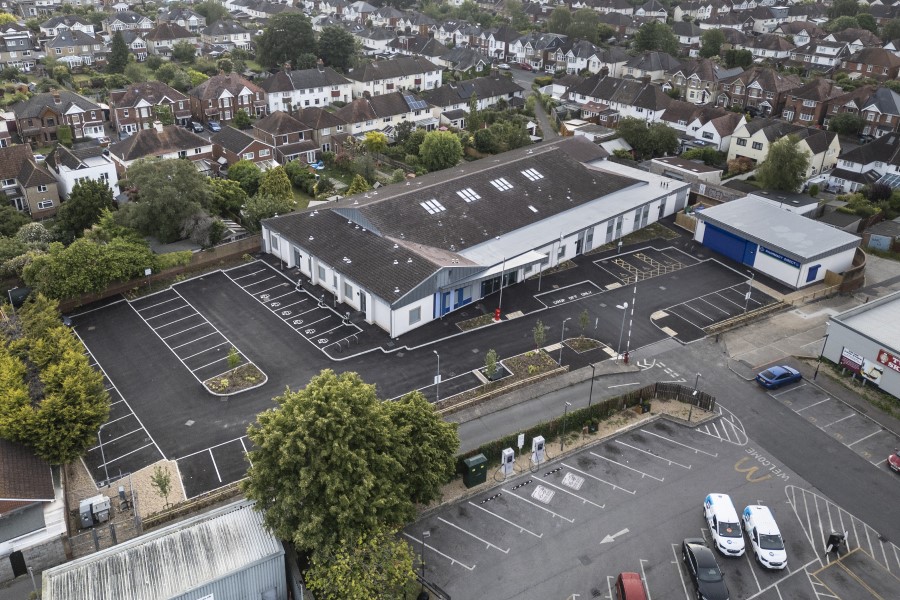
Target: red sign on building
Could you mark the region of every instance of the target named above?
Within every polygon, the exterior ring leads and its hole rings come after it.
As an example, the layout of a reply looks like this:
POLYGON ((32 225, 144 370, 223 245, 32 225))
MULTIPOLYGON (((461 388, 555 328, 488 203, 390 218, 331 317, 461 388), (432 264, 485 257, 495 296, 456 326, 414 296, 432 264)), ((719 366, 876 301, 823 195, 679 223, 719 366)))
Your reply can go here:
POLYGON ((896 372, 900 373, 900 357, 897 357, 889 353, 885 350, 881 349, 878 354, 877 359, 878 362, 895 371, 896 372))

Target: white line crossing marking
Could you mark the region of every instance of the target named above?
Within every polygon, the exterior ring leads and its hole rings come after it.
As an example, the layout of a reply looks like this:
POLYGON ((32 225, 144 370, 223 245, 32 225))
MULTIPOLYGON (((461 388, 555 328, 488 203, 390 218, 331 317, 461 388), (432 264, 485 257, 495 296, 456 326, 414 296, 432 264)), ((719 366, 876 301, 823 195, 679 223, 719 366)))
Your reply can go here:
POLYGON ((485 544, 486 544, 487 548, 493 548, 505 554, 508 554, 510 550, 509 548, 503 549, 488 541, 483 539, 478 536, 455 524, 442 518, 443 517, 438 517, 438 520, 464 533, 485 544))
POLYGON ((217 332, 214 331, 185 343, 181 344, 177 346, 170 347, 174 350, 191 344, 205 338, 216 334, 217 332))
POLYGON ((799 413, 803 411, 823 403, 832 400, 829 398, 825 398, 825 399, 800 409, 795 410, 796 413, 799 413))
POLYGON ((663 482, 665 478, 660 478, 649 474, 624 464, 618 462, 601 455, 597 454, 592 451, 588 452, 594 456, 601 459, 608 461, 626 469, 642 474, 642 478, 647 477, 655 480, 659 482, 663 482))
POLYGON ((664 462, 668 463, 669 466, 675 465, 689 470, 693 467, 690 465, 684 465, 675 461, 668 459, 648 451, 629 444, 620 440, 616 440, 617 444, 623 445, 636 451, 641 452, 664 462))
POLYGON ((491 511, 473 503, 469 500, 468 504, 489 514, 497 518, 518 529, 519 529, 520 533, 527 533, 539 539, 543 537, 543 533, 538 534, 529 530, 526 528, 495 513, 491 511))
POLYGON ((659 435, 642 428, 640 431, 669 442, 678 445, 695 452, 695 454, 698 453, 704 454, 713 458, 717 458, 719 453, 711 453, 682 443, 667 437, 659 435))
POLYGON ((853 413, 850 414, 842 418, 832 422, 826 425, 822 426, 823 429, 831 426, 841 422, 854 416, 857 416, 853 413))
POLYGON ((418 539, 404 532, 403 535, 414 541, 419 547, 423 547, 430 549, 435 553, 451 561, 451 565, 459 565, 471 572, 475 569, 476 565, 469 566, 461 562, 438 550, 429 544, 425 543, 423 539, 418 539))
POLYGON ((636 491, 628 490, 608 481, 576 468, 569 465, 565 463, 559 463, 563 466, 574 471, 591 478, 597 481, 608 485, 614 488, 632 495, 636 495, 636 491))
POLYGON ((208 451, 218 479, 220 483, 222 483, 222 479, 216 464, 216 463, 211 447, 208 451))
POLYGON ((574 493, 569 490, 562 487, 556 485, 550 482, 545 480, 541 480, 541 485, 547 485, 563 492, 581 500, 582 500, 583 504, 590 504, 596 507, 601 509, 605 508, 605 505, 600 505, 574 493))
POLYGON ((884 430, 880 429, 879 429, 874 432, 859 439, 847 445, 848 448, 873 436, 884 430))
POLYGON ((557 517, 570 523, 574 523, 574 519, 570 519, 547 508, 539 505, 527 499, 520 496, 511 490, 505 489, 504 491, 512 497, 514 497, 535 507, 545 511, 551 514, 552 516, 557 517))

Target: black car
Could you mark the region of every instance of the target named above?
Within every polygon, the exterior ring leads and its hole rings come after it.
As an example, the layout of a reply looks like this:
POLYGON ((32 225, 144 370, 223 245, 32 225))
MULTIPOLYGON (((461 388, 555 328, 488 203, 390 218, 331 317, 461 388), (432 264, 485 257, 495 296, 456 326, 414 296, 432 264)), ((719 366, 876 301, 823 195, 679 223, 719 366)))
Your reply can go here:
POLYGON ((697 592, 697 598, 703 600, 729 600, 729 592, 722 573, 717 563, 712 550, 707 547, 704 540, 699 538, 684 539, 682 546, 682 557, 697 592))
POLYGON ((194 133, 202 133, 204 132, 204 128, 203 124, 195 121, 190 122, 190 127, 194 133))

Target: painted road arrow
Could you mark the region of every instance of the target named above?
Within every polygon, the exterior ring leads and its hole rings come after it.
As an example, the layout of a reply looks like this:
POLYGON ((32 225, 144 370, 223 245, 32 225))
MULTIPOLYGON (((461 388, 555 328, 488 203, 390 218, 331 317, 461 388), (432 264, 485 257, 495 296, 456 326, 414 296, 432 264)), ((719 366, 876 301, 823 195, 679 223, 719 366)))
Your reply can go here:
POLYGON ((628 533, 630 529, 626 528, 612 535, 607 535, 601 540, 601 544, 614 542, 616 538, 628 533))

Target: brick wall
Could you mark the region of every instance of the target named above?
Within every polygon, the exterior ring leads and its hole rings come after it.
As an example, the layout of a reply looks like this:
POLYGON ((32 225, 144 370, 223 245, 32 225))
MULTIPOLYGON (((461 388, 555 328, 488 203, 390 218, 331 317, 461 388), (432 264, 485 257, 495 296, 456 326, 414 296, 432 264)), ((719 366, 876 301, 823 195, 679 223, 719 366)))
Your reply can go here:
MULTIPOLYGON (((67 561, 62 536, 60 536, 45 543, 23 550, 22 549, 26 565, 32 567, 35 572, 43 571, 43 570, 63 563, 67 561)), ((13 579, 13 574, 11 564, 8 556, 0 556, 0 583, 13 579)))

